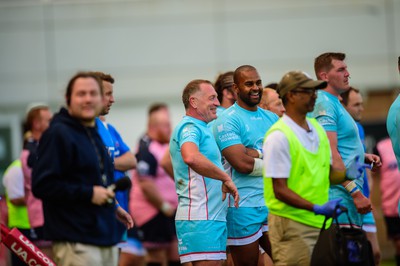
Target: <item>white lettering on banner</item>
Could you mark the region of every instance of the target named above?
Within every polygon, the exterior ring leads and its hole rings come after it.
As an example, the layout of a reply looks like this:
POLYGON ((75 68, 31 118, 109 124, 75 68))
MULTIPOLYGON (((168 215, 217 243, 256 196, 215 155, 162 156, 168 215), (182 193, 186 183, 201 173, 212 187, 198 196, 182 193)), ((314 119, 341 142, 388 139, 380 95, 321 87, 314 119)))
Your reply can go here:
POLYGON ((50 266, 56 266, 38 249, 36 249, 34 245, 26 238, 21 234, 19 237, 20 243, 16 242, 13 242, 10 246, 11 250, 27 264, 30 266, 42 266, 42 264, 38 264, 38 263, 35 258, 32 258, 32 254, 30 254, 25 250, 28 246, 38 258, 42 259, 43 262, 50 266), (19 247, 18 244, 23 244, 19 247))
POLYGON ((18 250, 16 247, 17 243, 15 241, 11 246, 11 250, 18 256, 22 258, 25 263, 27 260, 27 252, 23 250, 23 248, 22 247, 18 247, 18 250))
POLYGON ((28 239, 24 237, 25 236, 21 234, 19 237, 22 242, 27 246, 30 248, 31 248, 32 251, 36 253, 35 247, 33 245, 28 239))
POLYGON ((38 265, 36 261, 37 260, 31 259, 28 261, 28 265, 31 266, 41 266, 39 263, 38 265))

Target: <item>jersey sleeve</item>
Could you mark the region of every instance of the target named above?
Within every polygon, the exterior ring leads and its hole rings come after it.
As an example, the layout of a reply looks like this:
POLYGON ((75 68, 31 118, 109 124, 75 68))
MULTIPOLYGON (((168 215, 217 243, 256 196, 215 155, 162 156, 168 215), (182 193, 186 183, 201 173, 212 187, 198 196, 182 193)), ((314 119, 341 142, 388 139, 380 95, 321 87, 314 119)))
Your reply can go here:
POLYGON ((108 124, 110 133, 113 135, 115 148, 117 150, 119 150, 119 155, 122 155, 129 151, 130 151, 130 149, 128 145, 124 142, 119 132, 110 124, 108 124))
POLYGON ((184 125, 179 133, 179 137, 180 141, 179 145, 180 147, 181 148, 183 144, 187 142, 191 142, 199 146, 200 140, 200 138, 202 134, 200 128, 198 128, 195 124, 189 123, 185 125, 184 125))
POLYGON ((316 104, 313 112, 312 115, 325 130, 326 131, 330 131, 337 132, 337 116, 335 108, 330 102, 320 102, 316 104))
POLYGON ((219 148, 221 151, 228 147, 239 144, 243 144, 242 143, 240 126, 235 119, 227 119, 226 120, 224 116, 219 117, 221 118, 217 118, 216 122, 214 124, 213 128, 213 132, 214 136, 219 148))
POLYGON ((136 169, 139 179, 150 178, 155 178, 157 174, 157 171, 158 163, 155 157, 150 151, 150 149, 151 141, 142 139, 139 145, 139 149, 136 155, 137 163, 137 167, 136 169))

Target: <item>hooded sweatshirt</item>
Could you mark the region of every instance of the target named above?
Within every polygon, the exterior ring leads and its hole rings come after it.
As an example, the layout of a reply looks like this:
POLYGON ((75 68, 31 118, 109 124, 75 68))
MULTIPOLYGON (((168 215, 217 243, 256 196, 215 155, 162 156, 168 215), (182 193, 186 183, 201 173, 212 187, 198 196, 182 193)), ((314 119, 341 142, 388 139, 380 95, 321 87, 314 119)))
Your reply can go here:
POLYGON ((97 185, 106 187, 113 183, 113 164, 95 127, 85 127, 75 118, 69 115, 67 109, 61 108, 60 112, 54 116, 49 128, 42 136, 37 153, 38 157, 32 173, 32 191, 36 197, 42 199, 45 223, 44 224, 44 238, 54 241, 76 242, 100 246, 110 246, 115 244, 121 239, 123 226, 115 217, 114 204, 99 206, 92 203, 93 186, 97 185))

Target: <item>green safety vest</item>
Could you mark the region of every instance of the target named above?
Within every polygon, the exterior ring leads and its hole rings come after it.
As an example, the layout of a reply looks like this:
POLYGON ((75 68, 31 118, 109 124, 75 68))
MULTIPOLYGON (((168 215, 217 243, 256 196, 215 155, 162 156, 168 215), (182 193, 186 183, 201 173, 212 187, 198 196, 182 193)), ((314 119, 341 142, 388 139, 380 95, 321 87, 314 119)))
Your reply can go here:
MULTIPOLYGON (((314 118, 306 118, 315 128, 319 137, 319 145, 317 153, 309 152, 301 143, 295 134, 285 122, 281 119, 273 125, 266 134, 266 137, 274 131, 278 130, 284 133, 288 141, 292 166, 287 181, 288 188, 293 191, 301 197, 315 204, 321 205, 327 202, 329 197, 328 193, 330 184, 329 176, 330 170, 330 146, 328 138, 324 130, 314 118)), ((264 176, 264 194, 267 206, 271 214, 283 217, 314 227, 321 228, 325 217, 321 215, 316 215, 310 211, 293 207, 275 198, 272 183, 272 178, 264 176)))
MULTIPOLYGON (((26 206, 17 206, 11 203, 6 192, 6 201, 8 209, 8 226, 11 228, 29 229, 30 227, 27 208, 26 206)), ((18 159, 14 161, 13 161, 11 165, 7 168, 4 174, 5 176, 9 170, 14 167, 17 167, 22 168, 22 164, 20 160, 18 159)))

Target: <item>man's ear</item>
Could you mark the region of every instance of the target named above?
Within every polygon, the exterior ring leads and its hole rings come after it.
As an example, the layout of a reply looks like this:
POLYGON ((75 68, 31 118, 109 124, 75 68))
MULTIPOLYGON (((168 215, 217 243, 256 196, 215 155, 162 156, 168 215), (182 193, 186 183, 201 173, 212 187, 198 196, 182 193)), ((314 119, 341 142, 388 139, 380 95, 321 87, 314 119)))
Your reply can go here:
POLYGON ((328 82, 328 79, 327 72, 323 71, 319 72, 318 75, 319 79, 324 81, 328 82))
POLYGON ((197 99, 194 97, 190 97, 189 100, 190 105, 195 109, 197 109, 197 99))
POLYGON ((239 94, 239 90, 238 86, 234 83, 233 83, 232 87, 234 94, 235 92, 237 96, 239 94))

